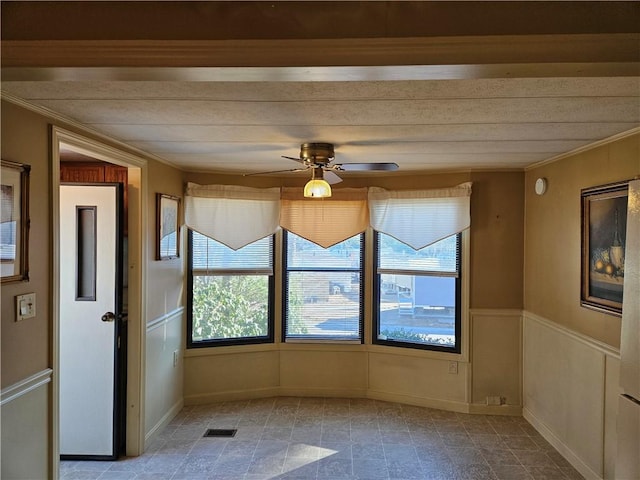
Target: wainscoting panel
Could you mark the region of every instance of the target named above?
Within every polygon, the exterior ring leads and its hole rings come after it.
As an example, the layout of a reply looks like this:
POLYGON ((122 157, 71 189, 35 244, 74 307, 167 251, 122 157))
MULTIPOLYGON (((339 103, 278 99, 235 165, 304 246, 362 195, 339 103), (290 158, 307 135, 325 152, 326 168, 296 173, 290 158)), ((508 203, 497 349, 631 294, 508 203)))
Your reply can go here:
POLYGON ((51 379, 52 369, 46 369, 16 384, 3 389, 1 395, 1 471, 0 476, 3 480, 38 479, 52 478, 49 450, 50 429, 51 379))
POLYGON ((183 405, 183 356, 184 308, 181 307, 147 324, 146 343, 146 370, 145 393, 145 444, 149 444, 157 433, 179 412, 183 405))
POLYGON ((279 394, 279 354, 274 345, 266 345, 263 350, 261 346, 233 347, 219 347, 215 349, 191 349, 185 359, 185 403, 191 405, 243 399, 267 397, 279 394))
POLYGON ((610 471, 611 459, 605 459, 605 454, 610 455, 612 438, 611 421, 615 426, 615 407, 606 404, 616 397, 612 380, 607 383, 607 372, 613 376, 614 363, 607 369, 607 357, 613 357, 613 362, 618 353, 608 347, 531 313, 525 311, 523 335, 523 371, 524 415, 545 438, 557 448, 587 479, 605 479, 605 463, 610 471), (607 447, 605 451, 605 432, 607 447))
POLYGON ((389 401, 395 401, 404 403, 463 412, 468 411, 467 396, 468 363, 457 362, 457 374, 449 373, 449 361, 431 358, 389 353, 371 353, 369 355, 369 397, 389 401))
POLYGON ((521 394, 521 344, 522 312, 518 310, 507 310, 473 309, 470 313, 472 338, 471 358, 472 376, 472 405, 487 405, 487 397, 503 397, 505 405, 521 407, 522 403, 521 394))
POLYGON ((289 395, 353 397, 366 397, 367 352, 363 351, 343 351, 339 348, 324 350, 306 350, 302 346, 294 349, 290 348, 283 349, 280 353, 280 395, 289 395))

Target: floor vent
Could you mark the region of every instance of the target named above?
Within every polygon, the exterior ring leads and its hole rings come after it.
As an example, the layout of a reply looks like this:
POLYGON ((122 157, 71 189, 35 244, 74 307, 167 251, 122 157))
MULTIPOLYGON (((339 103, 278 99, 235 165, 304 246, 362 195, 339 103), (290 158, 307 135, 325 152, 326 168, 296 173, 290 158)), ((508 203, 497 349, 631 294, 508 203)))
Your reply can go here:
POLYGON ((237 431, 237 429, 207 429, 204 435, 204 437, 234 437, 237 431))

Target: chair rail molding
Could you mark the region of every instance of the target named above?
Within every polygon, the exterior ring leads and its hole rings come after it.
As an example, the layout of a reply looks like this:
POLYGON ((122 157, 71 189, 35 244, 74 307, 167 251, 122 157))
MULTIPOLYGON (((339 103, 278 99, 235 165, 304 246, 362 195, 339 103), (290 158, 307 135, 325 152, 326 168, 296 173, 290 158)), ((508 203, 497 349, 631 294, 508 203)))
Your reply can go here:
POLYGON ((49 368, 47 368, 3 389, 0 393, 0 407, 36 389, 51 382, 53 370, 49 368))

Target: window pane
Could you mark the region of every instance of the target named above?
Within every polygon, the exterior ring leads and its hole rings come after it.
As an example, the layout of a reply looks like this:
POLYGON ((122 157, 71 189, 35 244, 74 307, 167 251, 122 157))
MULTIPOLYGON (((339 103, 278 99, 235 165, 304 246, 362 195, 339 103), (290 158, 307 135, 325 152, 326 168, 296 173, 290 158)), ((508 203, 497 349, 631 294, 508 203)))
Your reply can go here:
POLYGON ((268 275, 244 275, 238 276, 229 275, 225 276, 193 276, 192 324, 192 341, 229 339, 251 337, 264 337, 268 335, 269 315, 269 288, 268 275))
POLYGON ((380 279, 379 330, 379 339, 447 346, 455 346, 456 304, 455 297, 456 279, 451 277, 382 274, 380 279))
POLYGON ((378 234, 379 242, 379 259, 378 268, 386 270, 394 269, 422 271, 445 272, 457 272, 457 236, 453 235, 421 249, 416 250, 388 235, 380 233, 378 234))
POLYGON ((194 270, 205 270, 209 271, 220 270, 249 270, 254 271, 259 270, 269 272, 272 270, 272 257, 271 253, 272 237, 266 237, 237 250, 233 250, 223 244, 196 232, 193 232, 192 249, 192 265, 194 270))
POLYGON ((362 298, 361 284, 362 274, 362 235, 358 235, 327 249, 323 248, 289 232, 285 232, 286 257, 285 286, 285 335, 287 339, 296 338, 346 340, 361 340, 362 310, 361 302, 362 298))
POLYGON ((328 269, 335 268, 360 270, 361 247, 359 234, 331 247, 324 248, 297 235, 287 232, 287 264, 289 269, 306 268, 324 268, 328 269))
POLYGON ((360 274, 349 272, 302 272, 289 272, 287 288, 287 337, 303 336, 324 337, 322 338, 360 339, 360 274))
POLYGON ((378 306, 374 342, 392 345, 451 351, 459 351, 460 329, 460 235, 456 234, 421 249, 415 250, 387 235, 377 233, 377 253, 376 257, 378 306))

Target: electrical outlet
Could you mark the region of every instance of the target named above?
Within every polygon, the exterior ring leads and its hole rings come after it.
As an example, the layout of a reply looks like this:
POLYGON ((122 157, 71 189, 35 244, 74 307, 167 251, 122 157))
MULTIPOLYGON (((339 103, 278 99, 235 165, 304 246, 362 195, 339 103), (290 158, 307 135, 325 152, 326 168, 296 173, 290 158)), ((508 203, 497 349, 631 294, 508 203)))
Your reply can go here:
POLYGON ((33 293, 26 294, 15 296, 16 304, 16 315, 15 322, 20 321, 25 319, 32 318, 36 316, 36 295, 37 294, 33 293))
POLYGON ((449 374, 458 374, 458 362, 454 361, 450 361, 449 364, 449 374))
POLYGON ((179 350, 177 350, 173 352, 173 365, 175 368, 178 364, 179 360, 179 350))
POLYGON ((506 398, 501 396, 488 396, 487 395, 486 400, 487 405, 497 406, 504 405, 506 402, 506 398))

